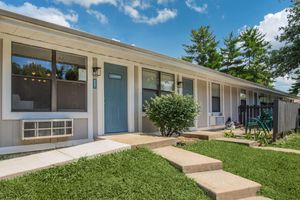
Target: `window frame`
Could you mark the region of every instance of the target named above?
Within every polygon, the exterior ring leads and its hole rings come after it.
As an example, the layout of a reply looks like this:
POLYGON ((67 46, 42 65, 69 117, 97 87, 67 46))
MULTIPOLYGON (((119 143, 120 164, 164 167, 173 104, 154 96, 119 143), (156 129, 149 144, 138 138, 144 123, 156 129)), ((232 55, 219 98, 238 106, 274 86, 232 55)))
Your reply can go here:
MULTIPOLYGON (((11 61, 10 68, 11 72, 10 77, 11 75, 11 87, 13 84, 13 76, 21 77, 38 78, 43 79, 50 80, 50 109, 49 111, 29 110, 31 111, 25 110, 17 110, 13 109, 13 101, 12 94, 13 96, 12 86, 11 89, 10 93, 11 99, 11 105, 10 112, 15 113, 21 112, 28 113, 53 113, 57 112, 68 113, 66 112, 74 113, 78 112, 79 113, 86 113, 88 109, 88 57, 86 56, 68 52, 59 50, 51 49, 34 45, 17 42, 12 41, 11 44, 11 53, 10 51, 11 61), (24 58, 38 59, 34 57, 28 57, 21 55, 17 54, 13 54, 13 44, 27 46, 46 50, 51 51, 51 61, 49 61, 51 64, 51 76, 48 78, 39 77, 22 75, 17 74, 13 74, 12 69, 12 57, 16 55, 16 56, 24 58), (56 53, 60 52, 84 58, 85 59, 86 81, 82 81, 64 80, 57 78, 56 77, 57 66, 56 53), (85 94, 85 108, 83 109, 65 109, 67 110, 60 109, 60 111, 57 107, 58 98, 57 91, 57 82, 60 82, 58 81, 64 82, 84 84, 85 86, 86 93, 85 94)), ((45 61, 47 60, 39 59, 45 61)))
MULTIPOLYGON (((145 88, 143 86, 143 80, 142 82, 142 98, 143 100, 143 96, 144 92, 143 91, 148 91, 155 92, 157 96, 161 96, 163 92, 164 93, 172 94, 170 93, 175 92, 175 74, 170 73, 166 72, 160 71, 153 69, 146 68, 142 68, 142 77, 143 75, 144 70, 149 71, 155 72, 158 73, 158 80, 157 80, 158 82, 157 87, 158 85, 157 89, 153 89, 145 88), (161 78, 162 74, 172 75, 174 82, 173 87, 173 91, 166 91, 161 89, 161 78)), ((143 109, 142 107, 143 112, 145 111, 144 106, 144 102, 142 102, 142 105, 143 109)))

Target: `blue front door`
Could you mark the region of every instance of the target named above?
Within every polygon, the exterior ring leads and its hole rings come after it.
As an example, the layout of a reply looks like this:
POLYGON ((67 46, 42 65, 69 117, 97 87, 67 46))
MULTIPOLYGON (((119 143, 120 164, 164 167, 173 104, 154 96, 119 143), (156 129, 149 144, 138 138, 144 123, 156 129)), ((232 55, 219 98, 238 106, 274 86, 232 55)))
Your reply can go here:
POLYGON ((109 133, 126 132, 128 131, 127 94, 127 68, 123 66, 105 63, 104 68, 104 88, 105 118, 105 133, 109 133))

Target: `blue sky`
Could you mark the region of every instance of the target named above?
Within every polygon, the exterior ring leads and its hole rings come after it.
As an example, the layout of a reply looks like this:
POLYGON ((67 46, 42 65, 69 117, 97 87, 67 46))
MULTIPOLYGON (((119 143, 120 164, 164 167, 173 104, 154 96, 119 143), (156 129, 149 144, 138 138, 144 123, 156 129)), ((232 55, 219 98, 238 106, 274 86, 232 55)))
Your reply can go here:
MULTIPOLYGON (((190 31, 202 25, 209 25, 215 34, 217 39, 221 40, 225 37, 232 31, 236 34, 246 26, 257 26, 262 32, 266 34, 266 39, 270 41, 274 48, 278 48, 281 44, 275 41, 274 37, 278 34, 278 27, 286 24, 286 12, 283 10, 291 5, 289 0, 183 0, 56 0, 52 1, 48 0, 16 0, 12 1, 4 0, 0 0, 0 8, 9 10, 33 17, 59 24, 108 38, 113 39, 174 57, 178 58, 185 54, 182 45, 189 43, 190 31)), ((276 89, 287 90, 292 81, 285 78, 279 78, 276 84, 276 89)))

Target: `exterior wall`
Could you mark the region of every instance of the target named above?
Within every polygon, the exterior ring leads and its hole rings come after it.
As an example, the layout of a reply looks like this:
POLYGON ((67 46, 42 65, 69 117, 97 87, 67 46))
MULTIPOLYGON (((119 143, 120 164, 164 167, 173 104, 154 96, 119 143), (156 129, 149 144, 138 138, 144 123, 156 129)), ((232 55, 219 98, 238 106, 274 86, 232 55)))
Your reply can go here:
POLYGON ((19 120, 0 120, 0 147, 14 146, 21 145, 37 144, 46 143, 52 143, 65 141, 70 140, 74 140, 87 139, 88 137, 88 120, 86 119, 74 119, 74 134, 72 137, 60 138, 43 139, 25 140, 23 141, 21 137, 21 121, 19 120))
POLYGON ((198 128, 200 128, 207 127, 208 123, 208 106, 207 98, 208 100, 207 91, 208 85, 207 87, 208 82, 200 80, 197 81, 198 99, 198 103, 200 106, 200 114, 198 118, 198 128))
POLYGON ((142 121, 142 131, 146 133, 150 133, 157 132, 158 130, 158 128, 154 125, 152 121, 151 121, 145 116, 143 116, 142 121))
POLYGON ((230 87, 225 85, 224 88, 224 115, 223 113, 224 117, 224 118, 225 123, 230 116, 231 118, 231 107, 230 102, 231 104, 230 99, 230 87))
POLYGON ((232 92, 232 120, 234 121, 238 121, 238 104, 239 106, 238 101, 238 89, 234 87, 233 86, 231 90, 232 92))

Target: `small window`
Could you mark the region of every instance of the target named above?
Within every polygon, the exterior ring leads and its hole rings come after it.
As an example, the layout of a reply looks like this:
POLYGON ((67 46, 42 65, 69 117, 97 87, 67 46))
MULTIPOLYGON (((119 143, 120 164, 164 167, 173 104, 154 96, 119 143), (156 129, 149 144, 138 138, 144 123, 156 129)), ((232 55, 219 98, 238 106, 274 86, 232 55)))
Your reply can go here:
POLYGON ((161 91, 167 92, 171 92, 174 91, 174 75, 165 73, 161 73, 161 91))
POLYGON ((241 104, 242 106, 246 106, 246 90, 242 89, 240 91, 240 98, 241 104))
POLYGON ((182 87, 182 91, 183 95, 188 95, 193 96, 193 81, 194 80, 190 79, 183 78, 182 81, 182 85, 183 83, 182 87))
POLYGON ((150 99, 153 98, 158 95, 164 95, 169 94, 174 91, 175 78, 173 74, 170 74, 162 72, 147 69, 143 69, 142 74, 142 80, 143 92, 142 96, 143 106, 146 101, 152 100, 150 99))
POLYGON ((57 111, 77 111, 79 112, 86 111, 86 103, 87 105, 86 98, 87 89, 86 82, 87 78, 86 65, 86 58, 84 57, 57 51, 56 54, 56 66, 57 88, 57 111))
POLYGON ((52 65, 51 60, 52 54, 51 50, 44 49, 36 47, 21 45, 23 44, 13 44, 12 49, 12 111, 51 111, 51 81, 52 65))
POLYGON ((221 111, 220 104, 220 85, 218 84, 212 83, 212 112, 219 112, 221 111))

